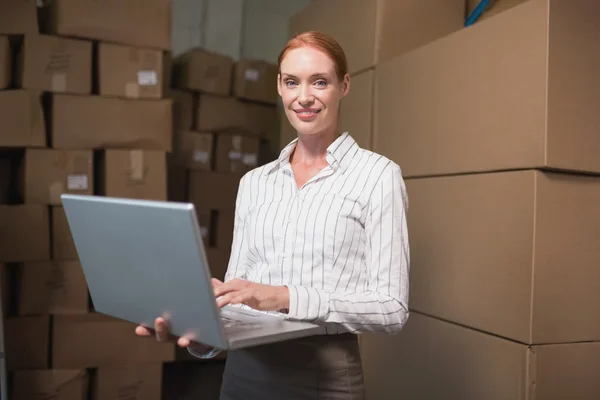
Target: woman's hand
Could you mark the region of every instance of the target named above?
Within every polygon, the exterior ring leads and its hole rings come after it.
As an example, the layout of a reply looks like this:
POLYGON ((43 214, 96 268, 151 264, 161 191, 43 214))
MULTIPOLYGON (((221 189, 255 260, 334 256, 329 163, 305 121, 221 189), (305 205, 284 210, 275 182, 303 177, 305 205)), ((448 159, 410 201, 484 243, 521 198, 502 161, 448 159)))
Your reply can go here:
POLYGON ((289 309, 289 289, 285 286, 276 286, 260 284, 237 278, 224 283, 220 282, 213 284, 214 293, 217 299, 217 303, 219 307, 223 307, 229 304, 244 304, 256 310, 269 311, 283 311, 289 309))

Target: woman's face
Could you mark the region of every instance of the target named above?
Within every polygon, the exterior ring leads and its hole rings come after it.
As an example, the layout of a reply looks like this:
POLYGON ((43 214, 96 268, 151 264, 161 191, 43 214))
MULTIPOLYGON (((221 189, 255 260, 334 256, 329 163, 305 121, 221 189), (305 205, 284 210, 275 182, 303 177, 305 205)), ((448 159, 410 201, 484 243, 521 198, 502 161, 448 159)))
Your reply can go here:
POLYGON ((303 135, 312 135, 331 132, 337 128, 338 111, 341 99, 349 92, 349 76, 344 77, 344 81, 340 81, 337 76, 333 60, 325 53, 315 48, 306 46, 289 51, 281 63, 280 69, 281 74, 278 78, 278 91, 282 99, 283 105, 288 119, 297 132, 303 135))

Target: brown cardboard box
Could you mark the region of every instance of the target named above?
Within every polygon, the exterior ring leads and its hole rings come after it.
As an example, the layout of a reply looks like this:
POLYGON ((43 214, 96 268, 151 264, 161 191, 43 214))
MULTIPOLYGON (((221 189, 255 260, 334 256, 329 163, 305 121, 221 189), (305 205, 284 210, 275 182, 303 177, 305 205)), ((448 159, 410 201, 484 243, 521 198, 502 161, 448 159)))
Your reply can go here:
POLYGON ((255 60, 246 60, 238 60, 235 64, 233 79, 233 93, 237 98, 275 105, 279 98, 277 90, 277 78, 278 70, 277 65, 265 61, 255 60))
POLYGON ((228 96, 231 92, 234 61, 231 57, 197 48, 192 49, 173 59, 172 66, 174 81, 174 87, 180 89, 212 94, 228 96))
POLYGON ((378 67, 376 83, 374 149, 399 163, 406 177, 511 169, 544 168, 600 172, 600 140, 595 127, 600 125, 600 115, 594 105, 600 101, 600 76, 593 66, 600 58, 596 50, 600 29, 594 17, 600 14, 600 2, 587 1, 565 2, 558 0, 529 0, 522 5, 421 48, 378 67))
POLYGON ((250 135, 262 138, 267 138, 272 136, 272 132, 278 132, 278 122, 277 109, 272 106, 248 102, 239 100, 233 97, 229 97, 206 95, 200 95, 199 97, 195 129, 200 131, 217 132, 230 129, 245 130, 250 135))
POLYGON ((137 337, 134 332, 135 324, 94 313, 83 315, 58 315, 54 317, 53 329, 52 358, 52 367, 57 369, 106 367, 167 362, 174 360, 174 346, 173 342, 160 343, 155 340, 137 337))
POLYGON ((465 0, 401 0, 330 0, 322 2, 313 2, 290 19, 290 33, 293 34, 311 30, 321 31, 333 36, 343 48, 346 54, 351 74, 362 71, 463 28, 465 11, 465 0))
POLYGON ((48 368, 48 364, 50 335, 50 316, 31 316, 29 317, 11 317, 4 320, 5 347, 7 368, 10 371, 26 369, 44 369, 48 368))
POLYGON ((11 90, 7 91, 0 91, 0 147, 46 147, 46 139, 45 126, 41 98, 41 93, 38 91, 20 90, 11 90))
MULTIPOLYGON (((349 132, 360 147, 370 150, 372 146, 373 116, 374 111, 373 106, 375 75, 374 68, 355 75, 351 78, 350 91, 346 97, 342 100, 339 118, 339 130, 349 132)), ((298 136, 282 109, 281 114, 281 131, 279 141, 281 150, 298 136)))
POLYGON ((50 261, 50 240, 49 211, 47 207, 43 205, 0 205, 0 262, 50 261))
POLYGON ((596 373, 600 367, 600 342, 552 345, 529 346, 520 344, 413 312, 403 331, 398 335, 363 335, 361 342, 361 351, 365 375, 365 384, 368 398, 381 400, 410 399, 434 399, 457 400, 474 399, 497 400, 533 400, 597 399, 600 392, 596 373))
POLYGON ((36 0, 21 0, 17 1, 13 0, 0 0, 0 34, 20 35, 23 34, 36 34, 39 32, 36 12, 37 14, 36 0))
POLYGON ((132 365, 113 367, 99 367, 93 381, 93 386, 91 392, 91 400, 119 399, 162 400, 162 385, 163 365, 159 363, 149 364, 132 365))
POLYGON ((215 160, 215 172, 228 173, 243 174, 257 167, 259 154, 260 143, 258 139, 235 133, 220 133, 216 135, 215 160))
POLYGON ((68 36, 85 38, 128 45, 168 50, 171 46, 171 1, 159 0, 110 0, 99 2, 95 0, 59 0, 48 2, 44 10, 46 14, 47 24, 42 30, 62 36, 68 36))
POLYGON ((124 99, 94 96, 54 95, 52 109, 52 147, 60 149, 91 149, 114 148, 141 149, 165 151, 171 151, 172 143, 172 105, 170 99, 158 100, 124 99))
POLYGON ((214 135, 206 132, 184 131, 178 134, 178 141, 175 156, 178 163, 190 169, 195 169, 209 171, 213 169, 214 135))
POLYGON ((157 151, 135 150, 117 150, 111 149, 103 152, 100 163, 100 172, 101 176, 99 184, 101 194, 112 197, 119 197, 152 200, 167 200, 166 165, 166 153, 157 151))
POLYGON ((44 149, 26 149, 20 172, 20 192, 23 202, 27 204, 35 204, 58 205, 62 204, 60 197, 63 193, 76 194, 93 194, 94 188, 93 163, 93 152, 89 150, 66 150, 44 149))
POLYGON ((45 35, 25 36, 19 51, 19 65, 16 71, 18 84, 20 88, 31 89, 59 93, 90 94, 92 87, 92 42, 45 35))
POLYGON ((130 98, 138 98, 157 99, 163 97, 163 53, 159 50, 138 48, 107 43, 100 43, 98 50, 98 61, 99 95, 114 96, 130 98))
POLYGON ((600 321, 597 317, 600 300, 600 282, 597 278, 600 259, 596 230, 600 223, 600 177, 581 176, 525 170, 521 171, 415 179, 407 179, 407 190, 411 197, 411 209, 407 221, 411 229, 412 272, 411 279, 411 308, 417 311, 528 344, 540 344, 600 340, 600 321))
POLYGON ((63 207, 60 206, 56 207, 52 207, 52 260, 59 261, 65 261, 78 260, 78 254, 74 244, 73 240, 63 207))
POLYGON ((89 382, 89 376, 86 370, 23 370, 14 372, 11 392, 13 400, 39 400, 43 399, 64 400, 86 400, 89 382))
POLYGON ((188 189, 187 192, 189 201, 193 203, 198 210, 234 210, 235 206, 238 188, 241 174, 232 174, 202 171, 189 171, 188 189), (206 188, 212 188, 208 192, 206 188))
POLYGON ((173 130, 176 132, 195 129, 196 110, 197 108, 198 98, 195 93, 181 90, 175 90, 169 90, 168 97, 172 99, 173 105, 173 130))
POLYGON ((51 261, 47 262, 25 263, 19 266, 17 312, 19 316, 54 314, 83 314, 89 311, 87 284, 79 261, 51 261))
MULTIPOLYGON (((523 3, 528 0, 492 0, 481 15, 478 20, 479 21, 489 18, 502 12, 512 8, 523 3)), ((480 2, 480 0, 467 0, 467 16, 471 14, 475 9, 480 2)))
MULTIPOLYGON (((4 89, 11 86, 12 74, 12 56, 10 43, 7 36, 0 36, 0 89, 4 89)), ((0 0, 1 1, 7 1, 5 0, 0 0)))

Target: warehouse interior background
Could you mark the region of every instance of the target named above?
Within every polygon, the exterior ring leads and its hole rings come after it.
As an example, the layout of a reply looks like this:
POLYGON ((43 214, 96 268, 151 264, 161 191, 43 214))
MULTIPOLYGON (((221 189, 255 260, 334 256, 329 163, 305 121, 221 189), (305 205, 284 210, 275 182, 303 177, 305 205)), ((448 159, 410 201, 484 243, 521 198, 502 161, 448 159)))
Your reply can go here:
POLYGON ((411 250, 410 319, 399 335, 359 335, 368 400, 600 400, 600 248, 597 244, 600 233, 600 72, 600 0, 143 0, 0 0, 0 273, 3 322, 0 332, 1 391, 13 400, 217 400, 227 352, 207 361, 194 358, 184 349, 135 336, 133 324, 95 313, 59 196, 68 193, 190 202, 196 206, 212 274, 223 278, 230 251, 237 184, 244 173, 273 159, 296 134, 281 112, 275 86, 277 56, 293 32, 318 29, 336 37, 347 52, 352 77, 351 92, 343 102, 339 121, 361 146, 387 156, 401 166, 409 195, 408 227, 411 250))

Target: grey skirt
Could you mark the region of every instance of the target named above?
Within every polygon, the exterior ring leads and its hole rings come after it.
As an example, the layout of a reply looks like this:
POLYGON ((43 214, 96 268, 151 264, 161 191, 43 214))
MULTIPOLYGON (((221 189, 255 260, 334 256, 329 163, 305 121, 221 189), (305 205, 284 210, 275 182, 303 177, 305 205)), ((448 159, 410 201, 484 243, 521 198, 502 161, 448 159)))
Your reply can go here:
POLYGON ((365 394, 362 365, 359 350, 357 336, 350 334, 321 335, 265 345, 247 349, 228 352, 221 391, 220 400, 335 400, 365 400, 365 394))

